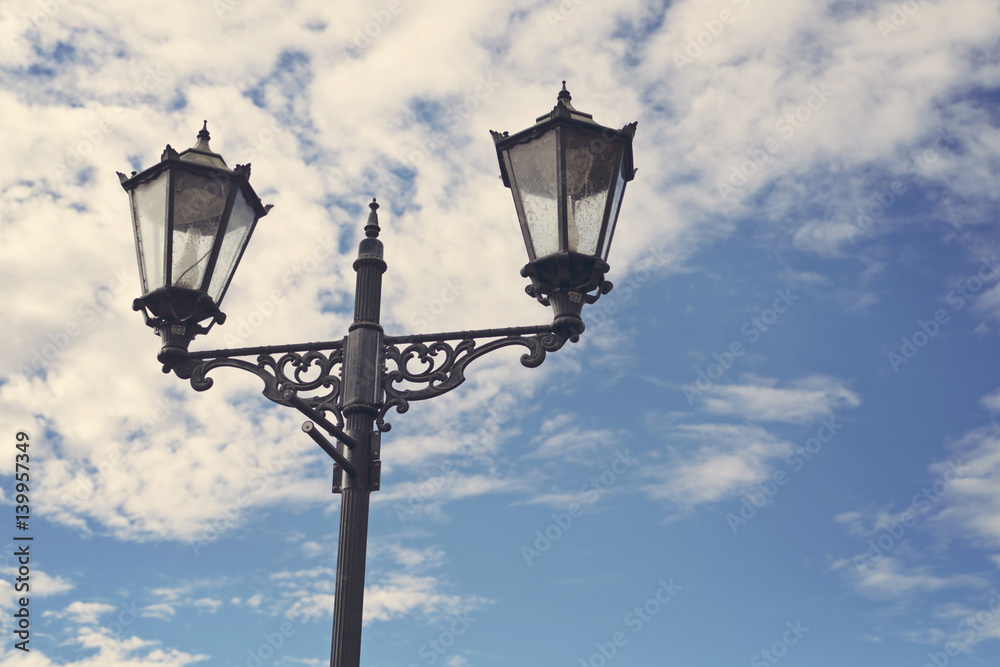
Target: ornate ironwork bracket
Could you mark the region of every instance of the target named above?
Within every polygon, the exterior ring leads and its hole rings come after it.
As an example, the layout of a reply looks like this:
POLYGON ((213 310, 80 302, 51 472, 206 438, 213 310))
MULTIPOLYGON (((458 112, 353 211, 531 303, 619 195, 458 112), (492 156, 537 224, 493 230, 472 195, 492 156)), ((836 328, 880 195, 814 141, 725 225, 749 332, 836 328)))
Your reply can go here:
MULTIPOLYGON (((429 399, 451 391, 464 382, 466 367, 473 361, 493 351, 510 346, 522 346, 528 350, 519 359, 524 366, 534 368, 544 362, 547 353, 558 350, 571 338, 569 334, 550 325, 402 336, 383 336, 384 360, 394 364, 395 369, 382 368, 382 395, 378 404, 377 429, 384 433, 392 428, 385 418, 391 408, 401 415, 408 410, 410 402, 429 399)), ((278 404, 299 409, 339 440, 344 423, 341 401, 341 377, 334 369, 343 363, 343 341, 192 352, 164 367, 165 372, 173 371, 178 377, 189 380, 195 391, 205 391, 215 383, 207 374, 219 367, 237 368, 257 375, 264 383, 263 396, 278 404), (336 426, 324 424, 323 413, 330 413, 336 418, 336 426), (317 396, 300 396, 301 392, 326 391, 317 396), (255 362, 248 361, 246 357, 257 357, 255 362)))
POLYGON ((385 398, 376 422, 380 431, 390 431, 391 425, 384 420, 391 407, 400 415, 409 409, 409 402, 436 397, 452 390, 464 382, 466 366, 476 359, 500 348, 518 345, 528 349, 521 357, 521 363, 528 368, 538 367, 544 360, 547 352, 559 350, 569 338, 565 333, 554 329, 551 325, 392 337, 386 336, 383 340, 385 347, 384 359, 395 364, 395 370, 385 372, 382 385, 385 398), (494 339, 477 347, 477 339, 494 339), (404 383, 425 386, 416 388, 399 386, 404 383), (409 366, 414 361, 422 365, 414 370, 409 366))
POLYGON ((291 398, 297 399, 321 415, 327 411, 335 417, 337 426, 343 428, 344 422, 340 402, 341 379, 334 369, 343 362, 343 341, 323 342, 194 352, 164 368, 165 373, 171 370, 180 378, 189 380, 195 391, 205 391, 215 383, 207 374, 218 367, 238 368, 257 375, 264 383, 263 396, 278 404, 291 407, 299 407, 291 398), (317 392, 326 392, 316 396, 298 396, 302 392, 317 392), (256 357, 255 363, 239 357, 256 357))

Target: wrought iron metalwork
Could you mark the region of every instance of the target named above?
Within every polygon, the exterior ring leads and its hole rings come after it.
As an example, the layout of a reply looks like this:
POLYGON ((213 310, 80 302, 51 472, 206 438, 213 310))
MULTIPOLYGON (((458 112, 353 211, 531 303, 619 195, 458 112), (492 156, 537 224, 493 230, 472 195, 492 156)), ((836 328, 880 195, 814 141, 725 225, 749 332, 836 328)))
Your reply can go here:
POLYGON ((231 169, 220 155, 211 150, 206 120, 195 146, 179 153, 167 144, 159 163, 137 174, 134 170, 130 177, 118 172, 122 187, 129 195, 132 206, 133 226, 143 294, 133 302, 133 309, 142 312, 146 324, 156 330, 162 341, 161 361, 183 357, 193 337, 207 333, 216 322, 222 324, 226 317, 219 309, 232 277, 259 219, 267 214, 271 207, 263 205, 249 183, 250 165, 237 165, 231 169), (210 318, 208 327, 201 323, 210 318))
POLYGON ((410 401, 424 400, 447 393, 464 382, 466 366, 474 360, 495 350, 518 344, 529 350, 519 359, 523 365, 530 368, 538 367, 544 360, 546 353, 559 350, 568 338, 546 325, 539 326, 385 338, 385 360, 395 362, 396 369, 385 373, 382 386, 385 398, 377 420, 379 431, 391 430, 391 425, 385 421, 386 414, 393 407, 400 415, 408 410, 410 401), (404 383, 426 385, 420 388, 396 387, 404 383), (411 369, 409 365, 413 360, 424 365, 421 369, 411 369), (494 338, 477 348, 477 339, 494 338))
MULTIPOLYGON (((356 277, 354 319, 345 338, 334 341, 189 352, 189 342, 225 320, 218 308, 258 218, 268 213, 249 186, 249 165, 229 169, 219 155, 209 150, 207 124, 194 148, 179 154, 168 146, 159 166, 120 180, 133 197, 133 217, 144 295, 134 304, 161 338, 163 370, 189 381, 195 391, 207 391, 215 382, 209 374, 221 366, 251 372, 264 382, 263 395, 276 404, 296 408, 309 419, 301 429, 334 460, 333 491, 342 495, 330 667, 359 667, 370 494, 380 488, 381 433, 391 429, 385 418, 391 408, 405 414, 411 402, 440 396, 462 385, 470 362, 505 347, 524 347, 521 364, 534 369, 568 341, 576 342, 584 329, 581 308, 611 290, 606 259, 625 183, 633 178, 631 143, 635 123, 618 131, 595 124, 589 115, 573 109, 565 83, 554 111, 517 136, 494 133, 504 184, 511 188, 510 173, 522 162, 507 155, 519 145, 534 142, 538 133, 554 128, 561 142, 545 187, 559 195, 555 204, 559 219, 544 221, 526 218, 519 185, 514 197, 530 260, 521 274, 532 281, 526 292, 554 310, 555 319, 547 325, 386 337, 380 324, 382 275, 386 271, 375 199, 369 204, 370 212, 354 266, 356 277), (158 173, 200 173, 210 169, 220 173, 231 186, 222 209, 204 220, 229 219, 237 200, 245 204, 242 220, 245 236, 227 237, 228 224, 217 223, 204 276, 194 285, 179 285, 173 280, 175 208, 174 187, 140 195, 137 209, 134 190, 158 173), (578 229, 569 234, 567 197, 580 199, 578 190, 607 197, 599 218, 590 215, 591 247, 582 248, 578 229), (572 143, 581 137, 604 141, 591 150, 597 156, 609 146, 614 147, 614 160, 604 159, 600 178, 591 174, 593 160, 585 145, 572 143), (558 247, 535 248, 535 233, 544 236, 544 229, 558 230, 558 247), (143 251, 145 225, 157 233, 149 237, 162 241, 163 254, 143 251), (224 243, 230 251, 220 280, 211 277, 224 243), (320 427, 339 442, 335 445, 319 432, 320 427), (207 328, 199 323, 211 315, 214 319, 207 328)), ((205 208, 200 198, 189 198, 192 210, 205 208)))
POLYGON ((207 374, 218 367, 238 368, 257 375, 264 383, 263 396, 282 406, 296 407, 286 396, 287 391, 298 397, 300 392, 326 391, 318 396, 301 396, 302 400, 311 408, 320 412, 330 412, 335 416, 338 427, 343 427, 344 421, 340 403, 341 377, 334 369, 343 363, 343 341, 236 349, 189 353, 187 357, 163 368, 167 373, 171 370, 180 378, 188 379, 195 391, 205 391, 213 386, 214 380, 207 374), (256 357, 255 363, 240 357, 256 357))
POLYGON ((381 275, 385 270, 377 216, 378 204, 373 200, 355 268, 359 276, 355 296, 355 321, 345 338, 334 341, 189 352, 186 344, 171 347, 170 354, 159 354, 164 370, 189 381, 195 391, 206 391, 215 384, 210 374, 221 366, 251 372, 263 381, 263 395, 274 403, 300 410, 309 420, 301 428, 334 462, 332 490, 341 495, 341 537, 338 543, 338 580, 335 598, 331 666, 354 667, 359 665, 369 494, 380 489, 380 434, 392 428, 385 418, 392 407, 399 413, 407 412, 411 401, 425 400, 448 392, 464 383, 466 367, 475 360, 498 349, 514 346, 526 348, 519 361, 531 369, 543 363, 547 353, 560 349, 569 340, 576 341, 583 327, 576 317, 567 325, 558 319, 546 325, 386 337, 379 323, 381 275), (320 427, 339 442, 335 445, 319 432, 320 427))
MULTIPOLYGON (((391 408, 401 415, 408 410, 410 402, 429 399, 451 391, 465 382, 465 369, 473 361, 493 351, 512 346, 522 346, 528 350, 519 358, 524 367, 533 368, 542 364, 547 353, 559 350, 570 337, 549 325, 383 337, 384 360, 394 363, 393 371, 383 366, 378 384, 382 391, 375 406, 378 410, 377 427, 384 433, 392 428, 384 419, 391 408), (423 364, 421 368, 412 368, 411 363, 423 364)), ((343 350, 343 341, 194 352, 163 369, 189 381, 196 391, 207 391, 215 382, 208 374, 219 367, 237 368, 258 376, 264 383, 263 396, 278 404, 294 408, 297 398, 319 413, 330 412, 335 416, 338 429, 344 426, 341 397, 343 350), (300 395, 318 390, 327 390, 319 396, 300 395)))
POLYGON ((591 114, 576 110, 564 82, 552 112, 538 116, 534 125, 515 134, 492 132, 502 179, 505 186, 511 189, 529 260, 520 273, 532 281, 525 291, 543 305, 552 306, 558 327, 571 331, 574 337, 585 329, 580 313, 584 304, 593 303, 613 287, 604 275, 610 270, 607 260, 626 183, 634 179, 632 144, 637 123, 628 124, 619 130, 596 123, 591 114))

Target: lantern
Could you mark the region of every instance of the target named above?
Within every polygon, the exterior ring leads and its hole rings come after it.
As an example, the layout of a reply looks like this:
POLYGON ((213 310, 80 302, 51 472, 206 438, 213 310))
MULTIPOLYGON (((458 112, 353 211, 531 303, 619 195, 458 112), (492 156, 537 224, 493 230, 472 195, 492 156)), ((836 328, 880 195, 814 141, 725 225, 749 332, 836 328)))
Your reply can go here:
POLYGON ((557 324, 569 328, 575 336, 584 329, 580 314, 584 302, 592 303, 612 288, 604 278, 609 269, 607 259, 626 183, 634 178, 632 143, 636 122, 617 130, 599 125, 589 114, 576 110, 571 103, 571 96, 564 83, 552 112, 536 118, 536 125, 512 135, 493 132, 504 185, 511 189, 529 260, 520 273, 533 283, 525 290, 545 305, 553 305, 557 324))
POLYGON ((179 153, 167 145, 158 164, 130 177, 118 173, 123 188, 129 193, 142 290, 132 307, 142 311, 147 324, 154 328, 164 341, 160 359, 185 352, 194 335, 206 332, 216 322, 222 324, 226 319, 219 307, 259 218, 266 214, 271 206, 263 206, 249 183, 250 165, 238 165, 231 170, 220 155, 211 151, 206 120, 194 147, 179 153))

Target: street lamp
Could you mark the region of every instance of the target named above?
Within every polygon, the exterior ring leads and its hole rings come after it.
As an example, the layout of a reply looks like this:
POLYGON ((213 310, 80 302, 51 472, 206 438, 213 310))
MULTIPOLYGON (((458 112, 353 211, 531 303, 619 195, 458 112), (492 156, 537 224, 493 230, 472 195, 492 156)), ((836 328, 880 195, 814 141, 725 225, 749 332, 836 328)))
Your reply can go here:
POLYGON ((569 331, 575 339, 584 328, 580 315, 584 302, 592 303, 612 288, 603 278, 609 269, 607 258, 626 183, 634 178, 632 143, 636 122, 617 130, 604 127, 593 121, 592 115, 575 110, 564 81, 554 110, 537 118, 534 126, 513 135, 491 132, 495 142, 504 184, 511 188, 529 259, 521 274, 533 281, 526 291, 545 305, 553 305, 556 325, 569 331))
POLYGON ((380 489, 380 434, 392 428, 385 418, 390 410, 406 413, 410 402, 439 396, 463 383, 468 363, 498 348, 524 346, 521 363, 532 368, 584 331, 581 308, 609 291, 607 257, 626 182, 634 177, 631 146, 636 123, 617 130, 597 125, 590 115, 574 110, 564 83, 555 107, 531 128, 513 135, 493 133, 504 184, 511 188, 529 259, 521 274, 531 280, 527 293, 555 310, 552 324, 388 337, 380 325, 381 285, 385 269, 376 202, 373 198, 357 258, 354 320, 345 338, 333 341, 189 352, 190 340, 226 319, 218 308, 257 222, 267 211, 249 184, 250 164, 229 169, 221 157, 210 149, 206 122, 194 147, 179 154, 167 145, 159 164, 129 178, 119 173, 123 188, 129 192, 143 294, 133 304, 163 341, 158 358, 165 372, 173 372, 201 392, 213 386, 207 373, 223 365, 254 373, 264 382, 263 394, 275 403, 295 408, 309 418, 301 427, 334 461, 332 489, 342 495, 330 667, 359 667, 370 492, 380 489), (323 430, 338 442, 331 444, 323 430))
POLYGON ((160 355, 162 361, 183 355, 194 335, 207 332, 215 322, 222 324, 226 319, 219 307, 258 219, 267 213, 271 206, 263 206, 249 184, 250 164, 230 169, 219 154, 211 151, 206 120, 194 147, 179 153, 167 145, 158 164, 130 177, 118 173, 123 188, 129 193, 143 295, 134 301, 133 308, 142 311, 147 324, 155 329, 164 343, 160 355), (200 323, 211 318, 207 327, 200 323))

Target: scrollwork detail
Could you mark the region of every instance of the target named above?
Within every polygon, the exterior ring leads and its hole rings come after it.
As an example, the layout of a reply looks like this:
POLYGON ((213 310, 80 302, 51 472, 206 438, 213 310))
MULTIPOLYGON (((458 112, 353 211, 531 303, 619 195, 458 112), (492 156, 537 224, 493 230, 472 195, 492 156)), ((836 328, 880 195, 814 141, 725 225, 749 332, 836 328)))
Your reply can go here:
MULTIPOLYGON (((380 369, 382 393, 378 402, 377 428, 384 433, 392 428, 385 418, 391 408, 401 415, 408 410, 410 401, 423 400, 447 393, 465 382, 465 368, 474 360, 502 347, 517 346, 527 348, 520 358, 521 364, 532 369, 544 362, 547 353, 560 349, 571 337, 572 332, 544 327, 523 327, 385 338, 383 362, 396 366, 391 372, 385 365, 380 369)), ((182 379, 187 379, 196 391, 206 391, 215 384, 209 373, 220 367, 237 368, 254 374, 264 382, 263 395, 274 403, 291 406, 284 393, 288 391, 322 413, 332 413, 339 428, 344 426, 340 373, 335 369, 344 362, 343 347, 324 343, 318 350, 319 344, 253 348, 196 353, 186 357, 168 359, 163 372, 173 372, 182 379), (301 396, 306 392, 320 395, 301 396)))
POLYGON ((472 338, 463 339, 454 344, 446 340, 411 343, 402 348, 395 344, 386 344, 385 359, 394 363, 396 369, 385 373, 383 388, 386 397, 377 419, 378 429, 384 432, 391 429, 391 425, 384 420, 390 409, 395 408, 398 414, 407 412, 410 401, 423 400, 438 396, 454 389, 465 381, 465 369, 473 360, 503 347, 519 345, 529 350, 520 357, 521 364, 530 368, 538 367, 544 360, 547 353, 560 349, 568 338, 560 332, 549 331, 530 336, 512 335, 492 340, 477 347, 477 341, 472 338), (397 386, 404 383, 425 386, 414 388, 405 388, 397 386), (410 368, 413 362, 423 365, 417 368, 410 368))
POLYGON ((174 365, 173 370, 181 379, 189 379, 192 387, 197 391, 205 391, 213 386, 214 380, 207 374, 218 367, 230 367, 247 371, 259 377, 264 383, 263 395, 275 403, 286 406, 291 405, 284 399, 284 392, 290 391, 297 395, 301 392, 327 391, 317 396, 300 396, 306 403, 319 411, 332 413, 341 428, 344 422, 339 403, 341 384, 339 373, 333 370, 343 361, 342 349, 335 349, 327 352, 313 350, 302 352, 286 352, 276 359, 274 355, 265 353, 257 355, 256 364, 241 358, 225 357, 202 359, 186 359, 174 365))

